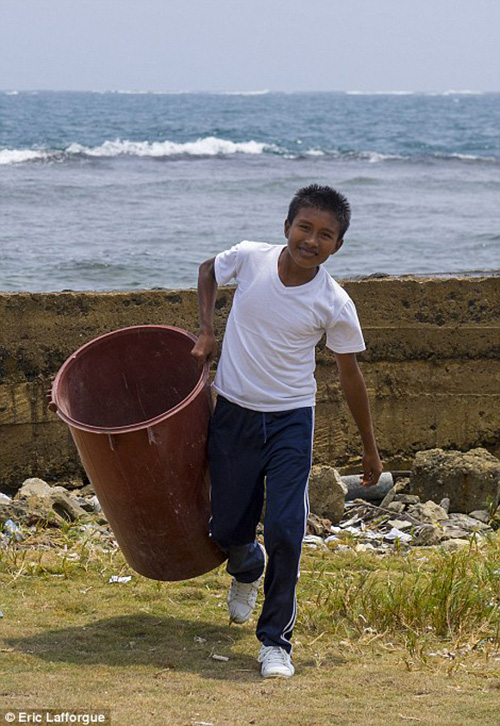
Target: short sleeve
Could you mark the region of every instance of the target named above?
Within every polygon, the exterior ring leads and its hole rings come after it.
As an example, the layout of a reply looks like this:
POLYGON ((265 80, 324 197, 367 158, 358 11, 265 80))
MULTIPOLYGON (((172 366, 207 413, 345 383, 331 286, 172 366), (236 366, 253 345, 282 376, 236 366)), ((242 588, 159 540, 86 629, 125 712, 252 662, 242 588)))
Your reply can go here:
POLYGON ((351 353, 362 352, 366 348, 356 309, 353 301, 349 298, 343 307, 339 315, 327 330, 326 346, 336 353, 351 353))
POLYGON ((238 269, 238 260, 241 244, 241 243, 231 247, 231 248, 220 253, 215 258, 215 277, 218 285, 225 285, 232 279, 237 277, 238 269))

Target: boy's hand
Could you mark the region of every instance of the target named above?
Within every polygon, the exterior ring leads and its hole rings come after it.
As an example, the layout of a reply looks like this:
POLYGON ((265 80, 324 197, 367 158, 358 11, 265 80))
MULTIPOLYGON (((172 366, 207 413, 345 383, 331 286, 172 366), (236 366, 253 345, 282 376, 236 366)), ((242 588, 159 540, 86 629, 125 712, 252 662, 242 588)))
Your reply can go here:
POLYGON ((366 486, 372 486, 376 485, 383 470, 383 466, 377 451, 369 453, 364 451, 362 460, 363 468, 363 475, 361 485, 366 486))
POLYGON ((206 361, 209 361, 216 355, 218 346, 216 336, 212 333, 201 333, 191 352, 191 354, 197 361, 200 368, 202 368, 206 361))

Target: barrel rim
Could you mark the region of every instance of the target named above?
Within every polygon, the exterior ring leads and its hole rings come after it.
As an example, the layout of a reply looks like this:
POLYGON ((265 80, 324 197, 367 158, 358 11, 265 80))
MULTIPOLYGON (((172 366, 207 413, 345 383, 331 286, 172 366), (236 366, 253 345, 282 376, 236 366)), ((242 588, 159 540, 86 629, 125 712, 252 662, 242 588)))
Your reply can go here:
POLYGON ((51 394, 52 402, 55 406, 57 415, 71 427, 90 433, 114 435, 115 434, 130 433, 151 428, 171 417, 191 403, 205 386, 208 380, 209 364, 205 362, 197 382, 188 395, 173 407, 155 417, 137 423, 116 427, 109 427, 95 426, 79 421, 60 409, 59 402, 59 391, 63 377, 76 359, 89 349, 99 344, 103 339, 123 335, 131 331, 146 330, 167 330, 188 338, 196 344, 197 338, 192 333, 176 326, 160 325, 134 325, 108 332, 86 343, 69 356, 58 371, 52 385, 51 394))

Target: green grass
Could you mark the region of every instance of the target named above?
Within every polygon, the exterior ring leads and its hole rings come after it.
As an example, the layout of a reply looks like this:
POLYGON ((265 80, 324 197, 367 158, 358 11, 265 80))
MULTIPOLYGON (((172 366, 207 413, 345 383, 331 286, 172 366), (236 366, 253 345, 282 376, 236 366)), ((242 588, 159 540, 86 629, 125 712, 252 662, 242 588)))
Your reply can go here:
POLYGON ((495 533, 482 548, 475 545, 452 554, 426 548, 380 556, 367 552, 304 549, 298 592, 299 612, 295 633, 294 658, 298 674, 289 681, 263 681, 256 665, 255 620, 244 626, 229 626, 225 599, 229 579, 223 567, 193 580, 175 583, 158 583, 134 574, 118 551, 88 528, 70 524, 62 530, 40 528, 28 541, 0 550, 1 669, 0 708, 109 708, 114 724, 189 724, 205 721, 215 726, 239 724, 347 724, 369 726, 409 720, 431 725, 492 724, 497 715, 500 692, 500 533, 495 533), (108 584, 111 575, 133 575, 128 584, 108 584), (224 655, 228 661, 214 660, 213 655, 224 655))

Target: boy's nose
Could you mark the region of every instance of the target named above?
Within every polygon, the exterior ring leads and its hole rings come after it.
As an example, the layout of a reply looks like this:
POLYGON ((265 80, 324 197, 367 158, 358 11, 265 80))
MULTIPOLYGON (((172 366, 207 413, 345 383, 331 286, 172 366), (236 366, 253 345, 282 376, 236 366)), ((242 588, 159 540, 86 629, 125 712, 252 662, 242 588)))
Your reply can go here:
POLYGON ((313 248, 317 246, 317 236, 313 233, 312 233, 307 237, 306 241, 306 245, 309 247, 313 247, 313 248))

